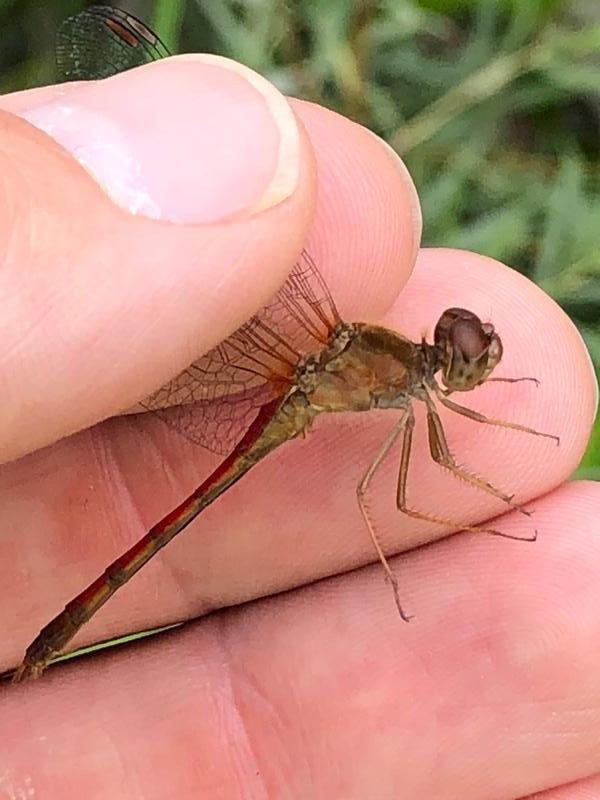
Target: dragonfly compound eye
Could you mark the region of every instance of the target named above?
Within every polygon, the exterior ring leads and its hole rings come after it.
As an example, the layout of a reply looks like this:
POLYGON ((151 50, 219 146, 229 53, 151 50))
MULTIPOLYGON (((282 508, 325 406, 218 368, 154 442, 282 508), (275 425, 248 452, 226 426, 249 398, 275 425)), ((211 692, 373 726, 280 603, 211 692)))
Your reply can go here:
POLYGON ((464 309, 454 308, 444 312, 435 329, 434 340, 440 354, 443 383, 453 391, 468 391, 486 380, 502 357, 502 344, 492 325, 488 323, 482 323, 476 315, 464 309))

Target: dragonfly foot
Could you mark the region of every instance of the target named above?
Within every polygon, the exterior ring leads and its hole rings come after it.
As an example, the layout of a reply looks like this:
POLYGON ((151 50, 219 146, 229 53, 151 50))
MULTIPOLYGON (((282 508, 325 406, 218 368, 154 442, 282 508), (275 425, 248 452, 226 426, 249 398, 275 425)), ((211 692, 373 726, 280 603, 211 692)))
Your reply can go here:
POLYGON ((520 536, 514 535, 499 531, 489 529, 485 531, 492 535, 521 542, 536 542, 538 535, 538 531, 534 530, 533 534, 529 536, 520 536))

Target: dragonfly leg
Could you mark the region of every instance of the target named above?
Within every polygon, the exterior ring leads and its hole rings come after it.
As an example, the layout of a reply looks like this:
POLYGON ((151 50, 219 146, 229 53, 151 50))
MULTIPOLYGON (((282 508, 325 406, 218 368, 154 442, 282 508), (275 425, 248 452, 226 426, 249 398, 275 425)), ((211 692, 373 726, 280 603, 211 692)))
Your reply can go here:
POLYGON ((512 383, 525 382, 533 382, 537 388, 540 384, 540 382, 537 378, 528 376, 518 377, 514 378, 506 377, 490 377, 486 378, 486 383, 495 382, 512 383))
POLYGON ((357 486, 357 497, 359 508, 377 554, 392 588, 396 605, 401 618, 405 621, 409 621, 411 617, 404 612, 400 599, 397 579, 392 570, 379 542, 366 505, 366 496, 369 486, 374 475, 405 427, 409 418, 412 417, 412 409, 408 409, 403 415, 386 439, 382 447, 357 486))
POLYGON ((408 469, 412 444, 412 438, 415 422, 412 413, 404 425, 404 431, 397 489, 397 508, 409 517, 445 526, 457 530, 467 530, 522 541, 534 541, 537 537, 537 531, 529 538, 519 537, 479 525, 469 525, 445 517, 424 512, 410 508, 407 503, 407 485, 408 469))
POLYGON ((522 506, 513 502, 514 495, 509 495, 496 488, 489 482, 457 465, 449 449, 441 420, 431 398, 427 397, 425 401, 427 406, 427 413, 428 435, 430 453, 434 461, 447 469, 458 478, 483 491, 501 500, 511 508, 527 516, 531 516, 531 512, 522 506))
POLYGON ((440 402, 444 406, 453 411, 474 421, 482 423, 515 430, 546 438, 553 439, 558 446, 560 443, 560 437, 533 429, 519 424, 488 417, 472 409, 463 406, 449 399, 438 386, 434 386, 434 390, 440 402))

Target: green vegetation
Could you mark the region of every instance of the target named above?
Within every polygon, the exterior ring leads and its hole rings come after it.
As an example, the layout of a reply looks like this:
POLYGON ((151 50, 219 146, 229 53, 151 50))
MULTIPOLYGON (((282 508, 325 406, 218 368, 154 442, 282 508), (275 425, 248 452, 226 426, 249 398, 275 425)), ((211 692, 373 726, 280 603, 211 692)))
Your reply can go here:
MULTIPOLYGON (((224 2, 160 0, 154 3, 131 0, 126 7, 154 27, 173 51, 206 50, 232 56, 262 72, 286 93, 321 102, 364 124, 386 138, 405 159, 417 183, 424 206, 424 243, 468 248, 512 264, 533 279, 558 301, 578 325, 600 370, 600 9, 599 4, 561 0, 424 0, 412 2, 405 0, 234 0, 224 2)), ((53 33, 63 18, 87 5, 65 0, 48 4, 0 0, 3 47, 0 61, 4 92, 53 80, 53 33)), ((600 428, 598 424, 579 474, 600 478, 600 428)))

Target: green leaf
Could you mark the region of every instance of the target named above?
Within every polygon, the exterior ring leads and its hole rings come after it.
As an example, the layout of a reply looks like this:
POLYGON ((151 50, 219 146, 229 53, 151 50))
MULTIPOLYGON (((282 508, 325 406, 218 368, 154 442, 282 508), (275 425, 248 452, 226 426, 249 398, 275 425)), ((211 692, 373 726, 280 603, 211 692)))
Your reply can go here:
POLYGON ((186 5, 185 0, 156 0, 152 21, 152 27, 156 31, 171 53, 175 53, 179 52, 179 47, 181 27, 186 5))
POLYGON ((583 189, 583 174, 581 161, 578 157, 568 156, 563 161, 556 179, 548 196, 544 229, 534 274, 536 280, 542 281, 556 275, 572 260, 573 246, 583 213, 587 215, 587 204, 583 189))

